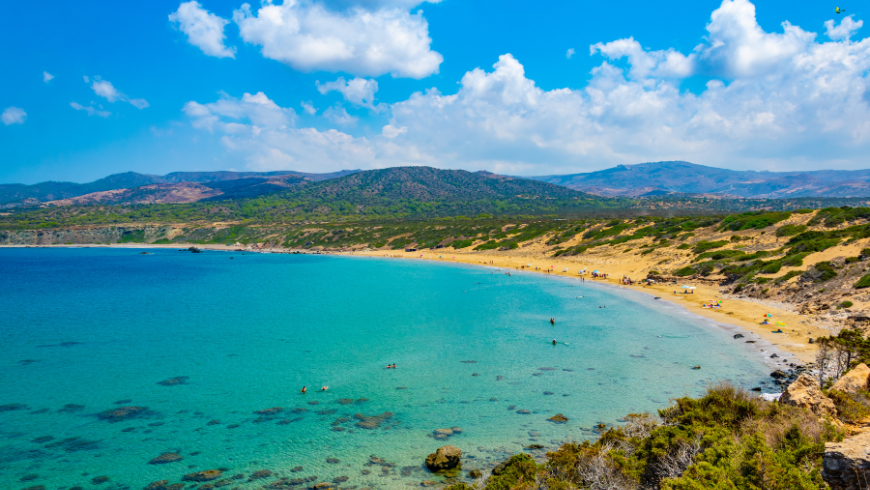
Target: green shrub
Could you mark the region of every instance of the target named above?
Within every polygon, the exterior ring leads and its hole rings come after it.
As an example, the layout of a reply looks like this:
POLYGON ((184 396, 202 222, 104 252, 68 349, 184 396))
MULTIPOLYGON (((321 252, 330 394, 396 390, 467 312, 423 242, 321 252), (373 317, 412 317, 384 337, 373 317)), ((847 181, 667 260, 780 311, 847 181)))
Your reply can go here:
POLYGON ((859 289, 867 288, 870 287, 870 275, 864 275, 855 283, 853 287, 859 289))
POLYGON ((766 274, 773 274, 778 273, 782 266, 782 261, 771 261, 761 268, 759 272, 766 274))
POLYGON ((455 240, 449 244, 455 249, 459 249, 466 248, 472 245, 474 241, 474 239, 467 239, 463 240, 455 240))
POLYGON ((676 276, 683 277, 692 275, 696 273, 697 272, 694 267, 688 266, 677 270, 672 273, 676 276))
POLYGON ((849 308, 853 306, 853 302, 847 300, 842 302, 839 305, 840 308, 849 308))
POLYGON ((797 225, 787 224, 777 229, 776 234, 778 237, 782 237, 791 236, 797 235, 806 231, 808 227, 805 225, 797 225))
POLYGON ((690 244, 684 243, 675 248, 677 248, 679 250, 685 250, 691 248, 690 244))
POLYGON ((830 262, 824 261, 826 262, 820 262, 816 264, 810 269, 803 274, 804 279, 814 282, 819 283, 827 281, 837 276, 837 272, 833 267, 830 262))
POLYGON ((792 214, 789 212, 749 212, 741 214, 729 216, 722 220, 720 227, 721 230, 741 231, 741 230, 766 228, 767 227, 789 218, 792 214))
POLYGON ((728 244, 728 242, 723 240, 710 242, 705 240, 703 240, 694 245, 693 252, 696 254, 700 254, 712 249, 719 248, 728 244))
POLYGON ((846 422, 852 423, 859 422, 870 414, 870 409, 867 404, 867 397, 859 395, 854 396, 837 390, 830 390, 827 395, 834 403, 837 409, 838 418, 846 422))
POLYGON ((486 242, 475 247, 474 250, 490 250, 494 249, 499 248, 499 243, 493 240, 490 240, 486 242))
POLYGON ((802 275, 804 273, 801 271, 793 270, 778 278, 776 278, 776 283, 783 283, 789 280, 794 277, 802 275))

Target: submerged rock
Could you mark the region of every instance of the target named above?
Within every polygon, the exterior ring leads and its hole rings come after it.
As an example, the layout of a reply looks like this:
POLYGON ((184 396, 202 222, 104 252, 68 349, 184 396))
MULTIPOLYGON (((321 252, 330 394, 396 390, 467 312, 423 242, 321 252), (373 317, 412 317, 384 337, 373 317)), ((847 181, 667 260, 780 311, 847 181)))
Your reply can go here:
POLYGON ((126 406, 108 410, 96 414, 99 419, 114 423, 143 416, 149 412, 148 407, 126 406))
POLYGON ((178 376, 161 381, 156 384, 164 386, 172 386, 185 384, 189 378, 188 376, 178 376))
POLYGON ((184 481, 205 482, 217 479, 221 477, 223 473, 220 469, 213 469, 211 470, 206 470, 185 475, 182 479, 184 481))
POLYGON ((445 440, 454 434, 453 430, 444 428, 445 429, 437 429, 433 431, 433 435, 436 440, 445 440))
POLYGON ((468 472, 468 477, 473 479, 477 479, 482 477, 483 475, 482 471, 478 469, 473 469, 468 472))
POLYGON ((249 482, 254 480, 266 478, 272 475, 272 471, 267 469, 262 469, 264 470, 258 470, 252 473, 250 477, 248 479, 249 482))
POLYGON ((0 412, 6 412, 18 410, 23 410, 28 408, 27 405, 19 403, 12 403, 8 404, 0 405, 0 412))
POLYGON ((462 453, 461 449, 451 445, 447 445, 439 448, 433 453, 428 456, 425 461, 425 465, 429 470, 434 472, 452 470, 460 467, 461 463, 461 457, 462 453))
POLYGON ((393 412, 385 412, 381 414, 373 416, 367 416, 361 413, 356 413, 353 417, 360 422, 355 423, 357 427, 368 429, 370 430, 378 428, 384 421, 393 417, 393 412))
POLYGON ((281 407, 274 407, 270 408, 256 411, 253 413, 261 416, 266 415, 274 415, 282 412, 285 410, 281 407))
POLYGON ((561 414, 557 414, 547 419, 548 420, 557 423, 564 423, 568 421, 569 419, 563 415, 561 414))
POLYGON ((67 404, 57 411, 60 413, 73 413, 81 411, 85 409, 85 405, 75 404, 67 404))
POLYGON ((164 453, 150 460, 148 463, 153 465, 158 464, 166 464, 176 462, 183 460, 182 456, 176 453, 164 453))

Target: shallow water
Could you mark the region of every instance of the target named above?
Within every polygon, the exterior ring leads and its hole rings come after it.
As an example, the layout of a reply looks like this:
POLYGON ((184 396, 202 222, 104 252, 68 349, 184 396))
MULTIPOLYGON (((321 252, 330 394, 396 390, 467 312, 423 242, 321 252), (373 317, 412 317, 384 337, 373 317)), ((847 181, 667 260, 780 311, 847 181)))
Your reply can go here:
POLYGON ((653 411, 678 396, 699 394, 711 381, 727 377, 747 386, 757 384, 768 372, 760 357, 699 317, 682 314, 635 293, 532 274, 505 274, 497 269, 387 259, 208 252, 197 254, 156 248, 149 256, 130 249, 0 249, 0 488, 92 486, 93 477, 109 477, 99 488, 141 488, 157 479, 180 483, 183 474, 222 467, 225 476, 246 475, 227 488, 259 488, 280 476, 328 481, 348 475, 346 486, 397 487, 434 478, 420 466, 427 454, 447 443, 463 448, 465 469, 488 467, 531 444, 551 445, 595 436, 590 429, 599 422, 612 424, 629 412, 653 411), (143 407, 127 417, 101 418, 97 414, 124 406, 143 407), (354 415, 372 416, 392 411, 392 418, 370 419, 377 428, 360 428, 354 415), (445 441, 432 438, 433 429, 461 427, 462 431, 445 441), (184 460, 156 465, 148 461, 165 452, 177 452, 184 460), (247 476, 260 468, 274 471, 273 477, 249 482, 247 476), (365 465, 373 454, 396 466, 365 465), (546 420, 558 412, 570 418, 564 425, 546 420), (274 407, 284 410, 267 416, 253 413, 274 407))

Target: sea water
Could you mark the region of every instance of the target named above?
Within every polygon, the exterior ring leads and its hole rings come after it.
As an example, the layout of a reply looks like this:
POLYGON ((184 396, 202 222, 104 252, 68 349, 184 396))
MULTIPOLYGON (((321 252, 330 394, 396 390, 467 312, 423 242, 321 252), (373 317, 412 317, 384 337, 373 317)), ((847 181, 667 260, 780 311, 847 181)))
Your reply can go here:
POLYGON ((440 478, 426 472, 421 462, 439 446, 451 444, 463 449, 463 469, 485 469, 521 450, 538 454, 563 442, 594 437, 596 424, 615 424, 627 413, 657 410, 676 397, 699 394, 714 380, 729 379, 753 387, 768 372, 758 355, 709 322, 639 294, 587 283, 495 268, 382 258, 213 252, 193 253, 158 248, 143 256, 139 249, 0 249, 0 488, 46 487, 142 488, 155 481, 181 482, 184 474, 221 468, 226 488, 261 488, 281 477, 307 480, 306 485, 349 477, 342 487, 396 488, 440 478), (176 453, 183 459, 158 465, 149 462, 164 453, 176 453), (446 439, 433 437, 434 429, 461 428, 446 439), (270 477, 248 481, 255 470, 272 470, 270 477), (560 424, 547 420, 558 412, 570 420, 560 424))

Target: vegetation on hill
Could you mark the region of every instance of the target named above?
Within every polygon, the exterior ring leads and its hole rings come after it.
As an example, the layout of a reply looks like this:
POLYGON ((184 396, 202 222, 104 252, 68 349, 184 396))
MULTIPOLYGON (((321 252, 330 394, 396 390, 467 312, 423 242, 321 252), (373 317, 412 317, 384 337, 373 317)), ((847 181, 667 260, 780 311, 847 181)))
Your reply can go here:
POLYGON ((19 209, 0 217, 0 229, 54 228, 68 226, 138 223, 184 223, 239 222, 268 225, 305 221, 343 221, 422 220, 435 218, 488 215, 503 217, 543 216, 556 217, 630 217, 639 215, 662 216, 682 215, 687 216, 727 214, 737 211, 765 211, 751 222, 724 223, 730 227, 758 227, 786 211, 803 207, 818 207, 840 201, 806 200, 758 201, 676 197, 649 199, 601 198, 555 185, 526 179, 511 178, 480 172, 476 173, 420 167, 407 167, 360 172, 338 178, 292 186, 280 192, 252 197, 252 193, 266 192, 262 186, 248 186, 238 191, 220 190, 226 194, 201 202, 182 204, 102 204, 19 209))

